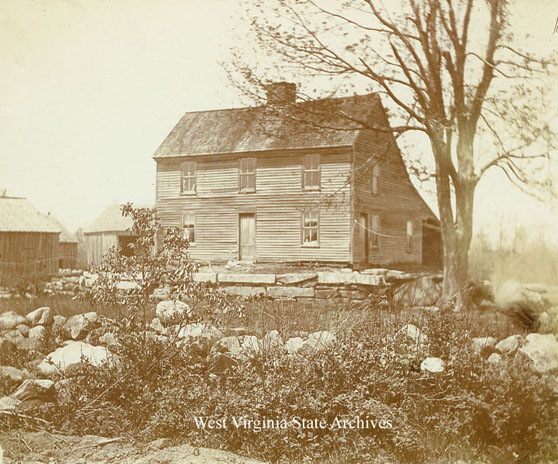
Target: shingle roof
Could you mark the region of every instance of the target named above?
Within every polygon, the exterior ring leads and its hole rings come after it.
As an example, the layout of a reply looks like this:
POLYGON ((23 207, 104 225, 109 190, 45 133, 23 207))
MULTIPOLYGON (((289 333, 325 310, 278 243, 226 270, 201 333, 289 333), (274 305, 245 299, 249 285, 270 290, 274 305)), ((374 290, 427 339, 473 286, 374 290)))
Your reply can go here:
POLYGON ((25 198, 7 197, 0 197, 0 232, 37 232, 60 233, 61 229, 53 218, 42 214, 25 198))
POLYGON ((381 108, 379 97, 374 94, 298 103, 289 107, 290 113, 287 117, 279 115, 278 111, 271 106, 191 112, 186 113, 180 120, 155 152, 154 159, 184 155, 223 154, 285 149, 296 149, 351 146, 365 118, 370 112, 381 108))
MULTIPOLYGON (((90 226, 84 229, 84 233, 115 232, 122 232, 126 231, 132 227, 132 218, 122 216, 120 205, 111 205, 106 208, 95 220, 90 226)), ((152 208, 152 205, 133 205, 137 208, 152 208)))
POLYGON ((48 217, 60 228, 61 232, 59 236, 59 243, 77 243, 78 241, 77 237, 76 235, 69 232, 66 228, 56 217, 50 216, 48 217))

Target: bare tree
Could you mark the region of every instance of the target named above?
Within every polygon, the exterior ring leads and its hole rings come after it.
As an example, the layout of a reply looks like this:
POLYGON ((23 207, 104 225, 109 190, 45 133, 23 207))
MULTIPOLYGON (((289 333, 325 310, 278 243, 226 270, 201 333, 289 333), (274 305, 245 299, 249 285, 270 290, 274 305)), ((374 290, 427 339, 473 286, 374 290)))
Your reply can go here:
MULTIPOLYGON (((474 193, 479 180, 490 168, 499 168, 512 183, 535 195, 547 184, 534 174, 543 169, 550 150, 554 143, 552 131, 544 114, 546 89, 545 80, 554 69, 551 61, 514 47, 508 19, 508 2, 504 0, 407 0, 385 2, 372 0, 333 1, 329 0, 246 0, 246 11, 263 59, 257 63, 244 58, 238 50, 232 61, 231 76, 242 89, 255 95, 270 76, 315 83, 327 79, 337 87, 354 85, 352 90, 366 87, 383 95, 390 112, 393 132, 398 135, 417 130, 426 136, 431 148, 443 240, 444 294, 446 298, 457 296, 468 279, 468 253, 472 236, 474 193)), ((307 92, 298 96, 307 99, 311 91, 307 84, 307 92)), ((370 127, 384 132, 386 127, 370 127)))

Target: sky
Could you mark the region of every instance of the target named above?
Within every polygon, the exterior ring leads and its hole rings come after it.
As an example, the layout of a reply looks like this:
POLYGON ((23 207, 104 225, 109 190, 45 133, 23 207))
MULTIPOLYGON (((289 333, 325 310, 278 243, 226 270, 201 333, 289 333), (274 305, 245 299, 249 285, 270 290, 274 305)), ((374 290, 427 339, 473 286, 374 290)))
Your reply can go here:
MULTIPOLYGON (((155 203, 155 165, 153 153, 185 111, 245 106, 246 100, 229 82, 220 62, 226 61, 232 45, 241 45, 247 25, 240 21, 238 0, 36 0, 0 0, 0 190, 7 189, 8 195, 26 197, 42 212, 51 212, 72 231, 91 223, 107 205, 129 201, 139 204, 155 203)), ((499 215, 532 224, 558 236, 558 209, 538 203, 507 187, 501 176, 494 175, 479 184, 475 221, 477 230, 499 215)), ((558 14, 558 4, 553 0, 517 0, 520 26, 534 36, 544 50, 558 49, 558 33, 553 33, 558 14)))

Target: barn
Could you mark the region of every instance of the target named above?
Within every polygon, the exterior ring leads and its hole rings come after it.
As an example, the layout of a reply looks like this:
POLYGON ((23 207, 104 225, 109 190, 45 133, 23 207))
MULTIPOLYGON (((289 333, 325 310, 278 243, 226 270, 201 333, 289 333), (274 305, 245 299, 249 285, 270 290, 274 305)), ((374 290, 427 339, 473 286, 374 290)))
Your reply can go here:
POLYGON ((10 286, 23 280, 44 278, 57 273, 59 268, 59 235, 61 230, 57 223, 51 217, 41 214, 27 199, 18 197, 0 197, 0 285, 10 286))
POLYGON ((59 269, 78 269, 78 242, 77 237, 73 234, 69 233, 64 227, 59 237, 59 269))
POLYGON ((185 113, 155 152, 156 170, 156 208, 163 227, 179 227, 190 242, 190 255, 195 260, 216 262, 231 259, 250 262, 319 262, 342 263, 357 267, 397 264, 440 264, 441 248, 438 218, 421 196, 411 181, 379 96, 374 94, 306 102, 296 102, 296 88, 291 83, 276 83, 268 89, 268 104, 256 107, 191 112, 185 113))
MULTIPOLYGON (((130 231, 132 224, 132 220, 128 217, 122 216, 120 205, 110 205, 100 214, 90 226, 84 229, 86 264, 89 267, 101 264, 103 256, 113 247, 121 248, 124 254, 131 254, 132 250, 129 246, 137 238, 130 231)), ((140 207, 153 207, 143 205, 140 207)))

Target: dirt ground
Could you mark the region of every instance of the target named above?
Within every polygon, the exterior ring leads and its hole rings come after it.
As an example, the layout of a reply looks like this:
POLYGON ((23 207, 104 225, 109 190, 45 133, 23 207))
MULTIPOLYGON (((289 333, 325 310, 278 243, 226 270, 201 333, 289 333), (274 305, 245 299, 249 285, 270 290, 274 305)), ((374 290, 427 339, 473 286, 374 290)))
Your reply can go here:
POLYGON ((225 451, 202 448, 194 448, 188 445, 171 446, 168 440, 160 439, 148 444, 138 444, 122 438, 105 438, 94 436, 87 436, 81 437, 52 434, 45 431, 34 432, 12 431, 8 433, 0 433, 0 445, 3 451, 3 459, 0 451, 0 464, 84 464, 95 463, 128 464, 264 464, 263 462, 236 455, 225 451))

